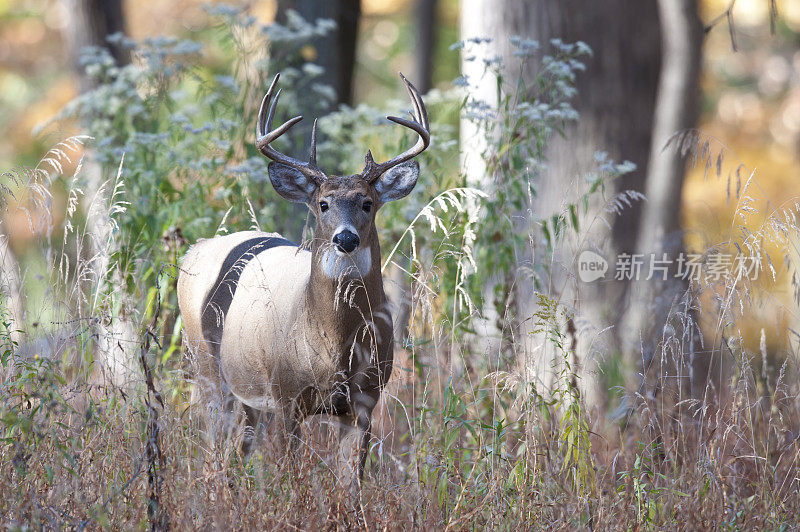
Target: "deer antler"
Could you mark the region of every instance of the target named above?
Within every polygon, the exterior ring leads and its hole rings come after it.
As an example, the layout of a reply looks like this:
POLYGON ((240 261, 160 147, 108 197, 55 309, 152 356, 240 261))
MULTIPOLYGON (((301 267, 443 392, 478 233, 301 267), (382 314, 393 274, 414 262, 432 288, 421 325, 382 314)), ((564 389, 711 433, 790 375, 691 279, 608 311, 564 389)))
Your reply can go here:
POLYGON ((274 149, 269 144, 282 135, 303 118, 302 116, 297 116, 287 121, 276 129, 271 130, 274 113, 281 92, 279 88, 273 101, 272 96, 280 76, 279 72, 273 80, 262 101, 258 117, 256 133, 256 147, 263 155, 276 162, 294 168, 319 185, 326 179, 325 174, 316 166, 316 119, 312 131, 309 161, 303 162, 283 154, 274 149))
POLYGON ((365 167, 361 175, 368 183, 372 184, 389 169, 415 157, 424 151, 430 144, 430 128, 426 109, 421 96, 416 88, 400 73, 401 77, 405 84, 414 107, 411 120, 393 116, 387 116, 387 119, 401 125, 411 129, 418 134, 419 138, 414 146, 401 154, 383 163, 375 163, 370 150, 367 153, 365 159, 365 167))

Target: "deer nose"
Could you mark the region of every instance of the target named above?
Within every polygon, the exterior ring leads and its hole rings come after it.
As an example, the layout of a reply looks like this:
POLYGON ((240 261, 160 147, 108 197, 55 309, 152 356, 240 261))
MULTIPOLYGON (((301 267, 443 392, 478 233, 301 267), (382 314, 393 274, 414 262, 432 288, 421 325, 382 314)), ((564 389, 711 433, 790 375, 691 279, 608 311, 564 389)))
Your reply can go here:
POLYGON ((332 240, 339 250, 346 253, 350 253, 356 249, 360 242, 358 235, 348 230, 344 230, 334 236, 332 240))

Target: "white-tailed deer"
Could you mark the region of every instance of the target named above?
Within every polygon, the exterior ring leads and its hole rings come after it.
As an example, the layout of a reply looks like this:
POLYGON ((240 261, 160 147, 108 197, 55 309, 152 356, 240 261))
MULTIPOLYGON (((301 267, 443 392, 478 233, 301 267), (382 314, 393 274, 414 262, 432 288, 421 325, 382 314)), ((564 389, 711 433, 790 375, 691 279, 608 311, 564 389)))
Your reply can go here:
POLYGON ((328 414, 341 418, 339 461, 350 475, 349 483, 357 490, 361 480, 370 436, 371 414, 391 373, 393 357, 392 322, 380 274, 381 254, 375 223, 376 213, 383 204, 408 196, 418 180, 419 164, 411 160, 430 145, 430 133, 426 110, 419 92, 401 75, 414 105, 412 120, 390 116, 386 118, 416 132, 419 137, 414 147, 383 163, 376 163, 367 150, 365 169, 359 174, 343 176, 327 175, 316 165, 316 121, 312 132, 309 162, 301 162, 276 151, 270 144, 303 118, 298 116, 271 130, 279 93, 274 94, 279 76, 275 78, 263 100, 258 117, 256 147, 272 161, 267 169, 274 189, 288 201, 305 203, 317 219, 310 250, 299 247, 277 234, 248 231, 203 240, 191 247, 183 260, 178 281, 178 298, 187 345, 197 359, 199 399, 212 408, 224 408, 232 397, 244 404, 248 419, 261 410, 277 413, 292 442, 305 415, 328 414))

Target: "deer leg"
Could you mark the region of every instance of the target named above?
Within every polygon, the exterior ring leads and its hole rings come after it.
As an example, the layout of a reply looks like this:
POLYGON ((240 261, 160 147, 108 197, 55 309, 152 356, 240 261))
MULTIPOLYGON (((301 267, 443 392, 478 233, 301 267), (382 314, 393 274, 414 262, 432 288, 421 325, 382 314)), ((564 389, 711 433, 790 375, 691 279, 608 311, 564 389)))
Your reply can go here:
POLYGON ((280 413, 280 440, 281 446, 286 455, 293 458, 297 456, 299 447, 301 432, 300 427, 301 415, 296 405, 292 404, 283 407, 280 413))
MULTIPOLYGON (((364 473, 366 460, 368 455, 369 448, 369 444, 371 437, 371 413, 365 415, 365 419, 364 426, 360 428, 362 432, 358 460, 358 479, 359 485, 363 480, 364 473)), ((360 420, 356 422, 360 425, 360 420)))
POLYGON ((353 413, 340 417, 338 454, 337 467, 338 479, 341 483, 349 488, 353 503, 357 510, 360 505, 360 492, 371 435, 371 410, 353 408, 353 413))
POLYGON ((253 450, 253 446, 258 437, 259 430, 259 426, 261 419, 261 413, 257 410, 247 405, 243 405, 245 417, 245 432, 242 441, 242 454, 246 457, 250 455, 253 450))
POLYGON ((224 432, 221 428, 224 417, 226 405, 225 394, 218 363, 205 342, 198 344, 190 341, 184 335, 183 344, 186 357, 191 364, 194 384, 191 394, 191 403, 193 411, 197 413, 202 441, 208 451, 216 448, 224 432))

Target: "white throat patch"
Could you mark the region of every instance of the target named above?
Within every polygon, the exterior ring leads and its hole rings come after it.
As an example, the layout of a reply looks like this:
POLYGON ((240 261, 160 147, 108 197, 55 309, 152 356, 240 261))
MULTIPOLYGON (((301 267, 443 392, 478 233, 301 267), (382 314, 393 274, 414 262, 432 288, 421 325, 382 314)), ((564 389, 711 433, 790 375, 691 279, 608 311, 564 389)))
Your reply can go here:
POLYGON ((321 260, 322 269, 326 276, 333 279, 346 278, 357 278, 366 276, 369 272, 371 268, 371 250, 367 247, 360 249, 353 254, 349 255, 332 247, 323 253, 321 260))

